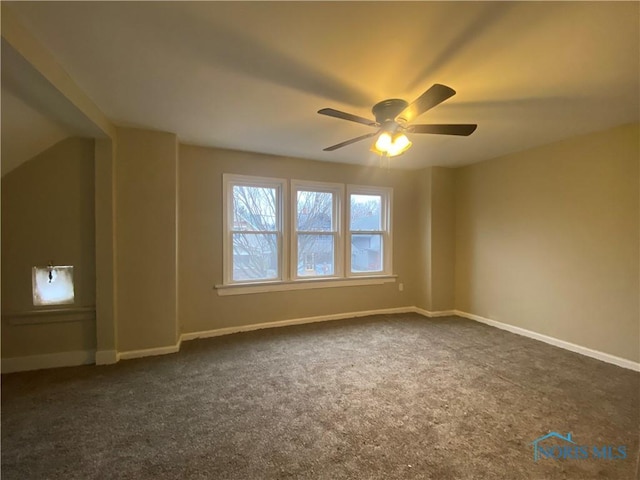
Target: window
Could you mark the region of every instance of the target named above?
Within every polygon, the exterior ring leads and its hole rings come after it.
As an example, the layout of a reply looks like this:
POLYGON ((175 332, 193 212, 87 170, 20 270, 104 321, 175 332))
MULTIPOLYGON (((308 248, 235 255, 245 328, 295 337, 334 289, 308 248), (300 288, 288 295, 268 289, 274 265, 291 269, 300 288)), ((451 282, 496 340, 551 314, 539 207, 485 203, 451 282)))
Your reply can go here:
POLYGON ((391 212, 392 188, 290 180, 292 194, 288 197, 288 180, 225 174, 223 178, 224 201, 223 220, 224 282, 220 287, 249 285, 241 293, 293 288, 316 288, 323 285, 386 283, 392 274, 391 212), (252 284, 274 285, 262 288, 252 284))
POLYGON ((265 179, 232 175, 224 175, 226 205, 224 223, 226 227, 225 244, 225 283, 245 283, 249 282, 282 280, 284 268, 283 241, 283 198, 286 185, 284 180, 274 179, 265 179))
POLYGON ((341 212, 343 185, 339 184, 316 183, 297 181, 292 181, 292 210, 294 217, 292 221, 293 228, 292 243, 292 279, 305 278, 342 276, 343 272, 342 263, 341 212))
POLYGON ((392 269, 391 260, 391 230, 390 219, 392 190, 387 188, 358 186, 348 186, 348 221, 347 246, 349 262, 349 275, 391 274, 392 269))

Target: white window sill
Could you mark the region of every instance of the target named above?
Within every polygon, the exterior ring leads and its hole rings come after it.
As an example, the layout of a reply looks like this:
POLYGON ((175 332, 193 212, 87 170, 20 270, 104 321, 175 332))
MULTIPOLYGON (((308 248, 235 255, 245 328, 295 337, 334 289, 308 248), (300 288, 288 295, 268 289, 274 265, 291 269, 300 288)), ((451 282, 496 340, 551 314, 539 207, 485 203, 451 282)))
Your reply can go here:
POLYGON ((283 291, 305 290, 309 289, 377 285, 396 282, 397 275, 383 275, 379 276, 373 276, 344 278, 316 279, 289 281, 250 283, 227 285, 217 285, 214 287, 217 291, 219 296, 239 295, 283 291))

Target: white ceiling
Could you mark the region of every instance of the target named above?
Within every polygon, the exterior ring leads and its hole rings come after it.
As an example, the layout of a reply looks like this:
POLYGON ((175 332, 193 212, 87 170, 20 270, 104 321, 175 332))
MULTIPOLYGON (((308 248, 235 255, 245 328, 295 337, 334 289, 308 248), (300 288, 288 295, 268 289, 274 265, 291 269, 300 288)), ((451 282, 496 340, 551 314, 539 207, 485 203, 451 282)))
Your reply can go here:
POLYGON ((371 132, 370 127, 316 114, 318 109, 329 107, 370 118, 373 104, 389 97, 412 101, 434 83, 449 85, 459 93, 415 120, 419 123, 476 123, 480 126, 470 138, 413 134, 414 147, 391 163, 400 168, 464 165, 595 130, 640 120, 640 4, 636 2, 406 2, 5 2, 69 73, 72 78, 115 124, 175 132, 186 143, 364 165, 376 161, 368 140, 329 153, 322 148, 371 132))

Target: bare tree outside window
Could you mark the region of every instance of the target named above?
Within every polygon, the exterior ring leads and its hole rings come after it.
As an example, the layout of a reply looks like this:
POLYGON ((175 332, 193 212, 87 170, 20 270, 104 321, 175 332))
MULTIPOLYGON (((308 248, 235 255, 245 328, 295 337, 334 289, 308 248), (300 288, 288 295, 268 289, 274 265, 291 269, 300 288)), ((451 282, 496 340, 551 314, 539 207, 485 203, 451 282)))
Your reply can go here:
POLYGON ((233 245, 233 281, 267 279, 275 279, 279 277, 278 266, 278 208, 277 189, 272 187, 264 187, 233 185, 233 231, 232 235, 233 245))
POLYGON ((361 230, 367 231, 374 230, 379 230, 382 228, 381 221, 381 197, 378 195, 368 195, 352 194, 350 200, 350 207, 351 211, 350 220, 350 227, 352 231, 361 230))
POLYGON ((333 194, 329 192, 298 190, 296 200, 297 257, 297 276, 320 276, 335 275, 335 232, 336 228, 334 216, 334 201, 333 194))

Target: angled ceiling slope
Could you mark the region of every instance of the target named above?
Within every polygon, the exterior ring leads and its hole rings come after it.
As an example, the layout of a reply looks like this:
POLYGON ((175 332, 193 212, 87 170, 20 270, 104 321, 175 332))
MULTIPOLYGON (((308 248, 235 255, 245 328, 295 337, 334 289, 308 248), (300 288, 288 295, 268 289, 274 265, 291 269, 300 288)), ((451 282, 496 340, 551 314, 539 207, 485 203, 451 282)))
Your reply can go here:
POLYGON ((75 90, 76 98, 84 96, 54 61, 47 72, 38 69, 51 56, 38 42, 33 40, 11 13, 3 4, 1 49, 2 67, 1 77, 2 123, 2 152, 1 163, 3 176, 34 156, 63 139, 72 136, 103 138, 109 137, 108 123, 94 121, 97 115, 89 114, 60 89, 60 81, 56 81, 56 76, 65 78, 67 94, 70 88, 75 90))

